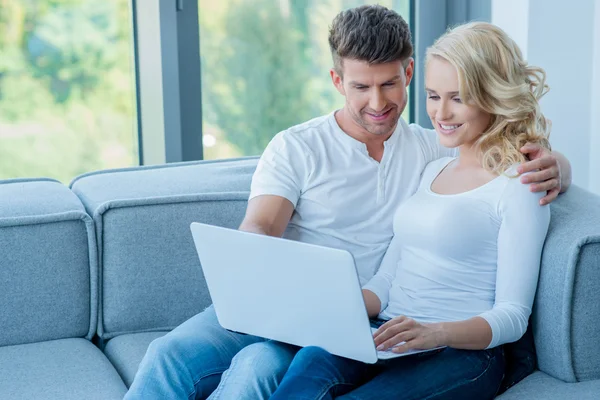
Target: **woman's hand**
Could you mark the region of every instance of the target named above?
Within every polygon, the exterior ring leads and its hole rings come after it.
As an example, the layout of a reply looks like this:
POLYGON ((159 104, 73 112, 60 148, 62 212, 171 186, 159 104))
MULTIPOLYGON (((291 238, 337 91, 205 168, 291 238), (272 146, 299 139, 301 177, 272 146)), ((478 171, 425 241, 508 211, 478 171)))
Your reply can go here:
POLYGON ((444 345, 443 340, 443 332, 440 324, 428 324, 420 323, 410 318, 403 316, 399 316, 383 324, 374 334, 374 339, 377 350, 386 350, 393 347, 392 352, 399 353, 414 349, 425 350, 436 348, 444 345))

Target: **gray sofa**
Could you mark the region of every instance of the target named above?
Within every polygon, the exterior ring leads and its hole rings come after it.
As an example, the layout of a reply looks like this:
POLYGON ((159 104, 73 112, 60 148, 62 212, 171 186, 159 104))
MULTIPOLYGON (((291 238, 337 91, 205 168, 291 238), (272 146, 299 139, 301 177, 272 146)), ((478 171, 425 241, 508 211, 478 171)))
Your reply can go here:
MULTIPOLYGON (((236 228, 243 217, 256 158, 225 161, 197 162, 96 172, 79 176, 67 187, 50 179, 0 180, 0 371, 0 399, 121 399, 132 381, 148 344, 209 305, 210 301, 189 230, 192 220, 236 228)), ((532 322, 540 369, 499 397, 504 400, 521 399, 600 399, 600 209, 600 198, 577 187, 573 187, 552 205, 552 222, 544 250, 540 280, 532 322)))

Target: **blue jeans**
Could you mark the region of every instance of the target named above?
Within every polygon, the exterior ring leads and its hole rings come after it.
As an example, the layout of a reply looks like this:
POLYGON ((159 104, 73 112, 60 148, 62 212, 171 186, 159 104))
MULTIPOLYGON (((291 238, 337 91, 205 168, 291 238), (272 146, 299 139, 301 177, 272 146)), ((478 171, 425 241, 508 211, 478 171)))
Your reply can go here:
POLYGON ((425 353, 379 362, 375 364, 368 364, 332 355, 323 349, 316 347, 305 347, 297 353, 283 379, 271 399, 301 400, 332 399, 380 400, 391 399, 419 400, 424 399, 493 399, 498 391, 504 372, 504 357, 502 347, 486 350, 474 351, 460 350, 448 348, 436 353, 425 353))
POLYGON ((220 327, 212 306, 203 312, 193 317, 166 335, 153 341, 150 345, 140 365, 134 380, 124 399, 128 400, 141 399, 145 400, 162 399, 174 400, 179 399, 219 399, 254 399, 267 398, 276 388, 292 360, 295 350, 286 358, 285 347, 279 346, 275 355, 275 347, 261 346, 262 342, 267 343, 263 338, 231 332, 220 327), (254 381, 244 380, 246 376, 231 372, 252 367, 254 381))

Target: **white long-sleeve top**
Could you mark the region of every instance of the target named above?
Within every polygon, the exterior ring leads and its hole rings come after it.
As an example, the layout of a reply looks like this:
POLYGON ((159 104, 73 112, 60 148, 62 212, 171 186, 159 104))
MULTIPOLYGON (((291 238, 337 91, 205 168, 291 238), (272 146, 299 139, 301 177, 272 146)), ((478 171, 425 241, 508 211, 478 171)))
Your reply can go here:
POLYGON ((381 301, 381 318, 388 319, 403 315, 424 323, 465 320, 478 316, 486 320, 492 329, 492 340, 488 348, 518 340, 526 330, 538 281, 541 254, 550 219, 550 207, 538 205, 543 194, 530 192, 529 185, 521 184, 520 179, 508 177, 516 175, 514 169, 473 190, 458 194, 442 195, 431 191, 431 184, 440 172, 453 158, 447 157, 430 163, 424 171, 418 191, 399 206, 394 216, 394 236, 377 273, 364 287, 376 294, 381 301))

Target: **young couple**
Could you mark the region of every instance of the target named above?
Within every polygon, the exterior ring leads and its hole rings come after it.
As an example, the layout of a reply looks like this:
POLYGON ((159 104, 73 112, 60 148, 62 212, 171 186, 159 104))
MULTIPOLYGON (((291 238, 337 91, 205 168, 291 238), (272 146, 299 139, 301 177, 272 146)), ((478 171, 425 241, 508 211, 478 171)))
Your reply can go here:
POLYGON ((436 130, 406 124, 400 117, 407 103, 406 89, 413 76, 414 65, 409 27, 398 14, 381 6, 364 6, 341 12, 332 23, 329 40, 333 58, 332 82, 347 101, 342 109, 278 133, 262 155, 252 181, 251 194, 242 230, 345 249, 354 255, 369 316, 386 320, 373 337, 378 348, 397 352, 446 346, 442 351, 404 357, 370 365, 332 355, 317 347, 302 348, 228 331, 219 326, 212 306, 151 344, 125 399, 328 399, 389 399, 494 398, 505 371, 503 344, 517 341, 526 331, 537 283, 541 253, 550 218, 548 203, 570 184, 570 165, 561 154, 549 152, 547 123, 537 102, 546 90, 544 71, 526 64, 516 44, 500 29, 488 23, 472 23, 455 28, 439 38, 426 54, 427 111, 436 130))

